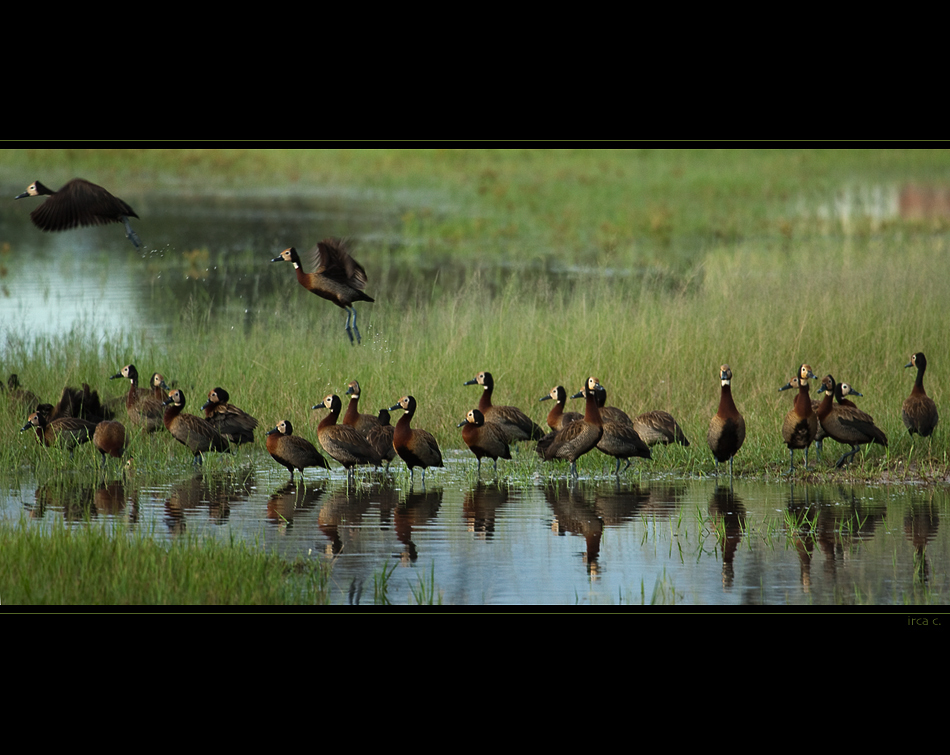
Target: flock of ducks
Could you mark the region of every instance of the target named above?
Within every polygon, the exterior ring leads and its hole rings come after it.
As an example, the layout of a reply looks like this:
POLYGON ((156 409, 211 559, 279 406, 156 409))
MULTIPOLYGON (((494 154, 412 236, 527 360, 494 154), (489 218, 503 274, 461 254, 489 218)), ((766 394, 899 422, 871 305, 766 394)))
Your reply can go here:
MULTIPOLYGON (((558 385, 539 400, 554 400, 545 431, 517 407, 492 404, 494 381, 490 372, 481 372, 463 385, 479 385, 483 389, 478 405, 459 424, 463 441, 476 458, 478 477, 483 457, 493 461, 496 477, 498 459, 511 459, 512 444, 531 441, 541 459, 569 461, 571 477, 577 478, 576 460, 595 448, 616 460, 614 474, 619 478, 635 458, 651 458, 651 447, 658 444, 690 444, 676 420, 666 411, 652 411, 633 417, 606 403, 607 391, 596 377, 589 377, 583 389, 570 397, 586 399, 584 413, 566 411, 567 390, 558 385)), ((411 425, 418 405, 410 394, 376 415, 359 413, 360 386, 355 380, 346 387, 349 403, 341 421, 342 399, 332 393, 312 408, 328 411, 316 430, 322 450, 346 469, 349 478, 356 466, 387 467, 399 456, 409 468, 411 485, 416 467, 421 468, 424 486, 426 468, 443 466, 442 453, 433 434, 411 425), (404 412, 394 426, 390 424, 390 411, 404 412)), ((208 452, 229 452, 232 446, 252 442, 259 421, 231 403, 229 393, 219 386, 210 391, 201 416, 185 413, 185 394, 179 389, 169 389, 162 375, 154 372, 147 387, 139 387, 136 366, 129 364, 111 377, 131 381, 124 405, 130 423, 148 433, 164 428, 192 452, 197 465, 208 452)), ((862 445, 877 444, 887 447, 887 438, 870 417, 846 397, 860 394, 827 374, 820 382, 821 400, 810 400, 809 381, 817 378, 808 364, 801 364, 797 375, 778 390, 798 390, 782 425, 782 438, 790 453, 789 475, 794 471, 794 450, 803 450, 807 468, 810 444, 815 443, 819 457, 825 437, 851 447, 835 462, 838 468, 851 461, 862 445)), ((66 387, 57 406, 36 402, 22 431, 32 429, 46 446, 59 442, 69 449, 90 441, 102 456, 122 457, 128 447, 129 436, 124 425, 114 419, 115 411, 84 384, 82 389, 66 387)), ((137 249, 141 243, 128 220, 137 216, 130 206, 101 187, 77 177, 55 192, 36 180, 18 198, 46 196, 46 201, 30 213, 34 225, 47 232, 115 222, 124 224, 127 236, 137 249)), ((351 255, 346 241, 330 238, 321 241, 311 255, 312 272, 304 273, 297 250, 291 246, 271 261, 292 263, 300 286, 346 310, 345 332, 354 345, 361 343, 353 303, 375 301, 363 291, 368 280, 364 269, 351 255)), ((728 461, 731 477, 734 458, 745 441, 745 422, 732 397, 732 368, 720 366, 720 403, 707 431, 707 443, 718 466, 728 461)), ((317 467, 329 469, 328 461, 309 440, 295 434, 291 422, 284 419, 266 433, 266 448, 273 459, 291 473, 317 467)), ((938 421, 936 405, 923 388, 926 358, 918 351, 906 366, 918 369, 914 386, 902 409, 902 419, 910 434, 930 437, 938 421)), ((14 374, 7 383, 11 397, 22 391, 14 374)))

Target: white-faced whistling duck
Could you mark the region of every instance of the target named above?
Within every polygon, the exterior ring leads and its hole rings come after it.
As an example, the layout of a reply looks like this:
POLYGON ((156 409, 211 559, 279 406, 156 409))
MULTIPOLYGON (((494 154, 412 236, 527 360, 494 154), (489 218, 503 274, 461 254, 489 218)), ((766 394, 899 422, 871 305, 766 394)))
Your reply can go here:
POLYGON ((203 464, 203 454, 209 452, 230 452, 229 442, 221 435, 213 425, 203 418, 182 412, 185 405, 185 394, 179 389, 173 389, 164 403, 166 407, 162 422, 173 437, 191 450, 194 455, 193 464, 203 464))
POLYGON ((396 452, 393 443, 394 427, 390 424, 391 420, 389 410, 381 409, 378 414, 376 425, 370 428, 366 436, 368 442, 386 463, 387 472, 391 463, 396 458, 396 452))
POLYGON ((371 303, 375 300, 363 292, 367 282, 367 277, 364 268, 350 256, 347 240, 328 238, 320 242, 311 254, 314 271, 310 273, 303 273, 297 251, 292 247, 286 249, 277 257, 273 258, 271 262, 286 261, 293 263, 298 281, 304 288, 320 297, 336 304, 347 312, 345 330, 352 343, 360 343, 360 335, 356 323, 356 312, 353 306, 354 302, 365 301, 371 303))
POLYGON ((491 458, 494 464, 495 474, 497 478, 497 458, 511 459, 510 449, 506 436, 499 426, 486 422, 483 414, 477 409, 473 409, 468 412, 465 420, 457 425, 462 428, 462 439, 475 456, 477 460, 477 477, 480 477, 480 464, 483 457, 491 458))
POLYGON ((125 427, 119 422, 111 420, 103 420, 96 424, 92 439, 93 445, 100 453, 104 464, 107 455, 117 458, 121 458, 128 447, 128 438, 125 427))
POLYGON ((329 470, 329 464, 310 441, 302 437, 293 435, 293 428, 290 420, 280 420, 275 427, 266 433, 266 443, 267 451, 277 463, 287 468, 293 481, 295 468, 303 474, 306 467, 321 467, 329 470))
POLYGON ((733 458, 743 445, 746 430, 744 419, 735 404, 731 389, 731 382, 733 375, 730 366, 725 364, 720 367, 721 394, 717 412, 711 419, 706 441, 716 461, 717 473, 719 464, 728 460, 730 469, 730 477, 733 473, 733 458))
POLYGON ((910 361, 905 367, 917 366, 917 373, 914 386, 909 397, 903 402, 902 411, 902 420, 910 435, 916 434, 924 437, 930 436, 938 423, 938 414, 935 402, 926 394, 923 384, 923 378, 927 365, 926 356, 919 352, 912 355, 910 361))
POLYGON ((153 396, 163 402, 171 388, 166 384, 164 376, 156 372, 152 374, 149 385, 150 385, 153 396))
POLYGON ((494 384, 492 375, 488 372, 481 372, 474 378, 463 385, 483 385, 483 392, 477 407, 484 417, 486 422, 500 426, 504 433, 509 443, 526 440, 540 440, 544 435, 543 430, 521 410, 514 406, 498 405, 492 405, 492 396, 494 384))
POLYGON ((840 443, 852 446, 850 451, 842 455, 835 466, 838 468, 851 461, 861 445, 877 443, 887 448, 888 443, 885 434, 875 425, 872 417, 854 406, 833 403, 835 398, 841 397, 841 385, 836 382, 831 374, 824 376, 819 393, 823 390, 826 394, 820 404, 817 413, 821 427, 824 431, 825 435, 840 443))
POLYGON ((397 422, 394 430, 393 443, 395 449, 400 458, 406 463, 410 471, 410 487, 414 478, 414 467, 422 467, 422 484, 425 485, 425 472, 428 467, 444 467, 441 451, 436 440, 432 434, 425 430, 412 428, 410 424, 417 407, 415 397, 408 395, 401 398, 398 403, 390 407, 389 410, 403 409, 404 413, 397 422))
POLYGON ((128 204, 102 187, 77 177, 55 191, 36 181, 14 199, 47 195, 47 199, 30 214, 33 225, 44 231, 61 231, 84 226, 102 225, 115 222, 124 224, 127 236, 136 248, 140 247, 140 240, 131 227, 129 217, 139 218, 128 204))
POLYGON ((139 376, 135 365, 129 364, 124 367, 117 373, 111 376, 110 379, 124 378, 130 380, 130 386, 126 399, 126 407, 129 419, 132 424, 149 432, 158 431, 163 425, 163 419, 166 412, 164 408, 166 401, 155 394, 154 386, 144 387, 138 387, 138 380, 139 376))
POLYGON ((792 474, 794 467, 794 449, 804 449, 805 463, 806 470, 808 462, 808 449, 817 434, 819 425, 817 416, 813 410, 809 392, 808 380, 815 377, 809 365, 804 364, 799 367, 799 374, 794 377, 785 385, 781 387, 779 391, 798 388, 798 393, 795 397, 792 410, 787 413, 782 426, 782 437, 790 452, 790 465, 789 474, 792 474))
MULTIPOLYGON (((6 394, 9 402, 16 405, 19 411, 33 412, 41 402, 39 398, 35 394, 28 390, 20 387, 18 375, 14 373, 9 376, 6 386, 6 394)), ((4 387, 0 382, 0 390, 4 387)))
POLYGON ((358 382, 354 380, 349 383, 347 387, 346 394, 350 396, 346 412, 341 420, 342 424, 355 427, 364 437, 368 437, 369 431, 380 424, 378 417, 370 414, 359 414, 358 405, 360 397, 360 387, 358 382))
POLYGON ((313 405, 313 410, 322 407, 328 410, 328 415, 318 424, 318 438, 326 453, 342 465, 350 476, 354 467, 360 465, 382 466, 382 459, 369 443, 367 439, 354 427, 337 423, 342 407, 342 400, 337 395, 327 395, 321 404, 313 405))
POLYGON ((39 440, 46 446, 53 446, 59 443, 66 449, 72 451, 75 447, 91 440, 95 431, 96 424, 84 419, 73 417, 65 417, 49 420, 47 415, 39 410, 31 413, 25 425, 21 428, 21 432, 33 428, 39 440))
MULTIPOLYGON (((603 433, 595 448, 616 459, 615 476, 619 479, 620 471, 625 471, 630 467, 632 458, 652 459, 652 454, 647 443, 641 438, 632 421, 623 411, 614 407, 602 407, 606 400, 606 391, 596 378, 590 377, 588 381, 588 389, 594 391, 595 398, 602 421, 603 433), (623 470, 619 469, 621 460, 628 461, 623 470)), ((573 394, 572 398, 584 397, 584 391, 573 394)))
POLYGON ((230 397, 227 391, 219 386, 208 393, 208 400, 202 407, 205 417, 226 439, 235 444, 248 443, 253 443, 254 439, 253 431, 258 425, 258 420, 240 408, 230 403, 230 397))
POLYGON ((545 461, 556 460, 565 460, 570 462, 570 475, 577 480, 576 460, 597 446, 603 434, 603 423, 597 401, 596 391, 585 386, 581 392, 585 399, 585 411, 584 418, 567 424, 563 429, 546 435, 538 443, 536 449, 538 453, 545 461))
MULTIPOLYGON (((837 403, 844 406, 848 406, 858 408, 856 404, 847 398, 848 395, 860 396, 864 395, 854 390, 848 383, 838 383, 837 388, 834 392, 837 403)), ((828 436, 819 420, 819 426, 814 441, 817 459, 820 461, 823 448, 823 440, 828 436)), ((816 416, 823 399, 814 399, 812 402, 812 408, 816 416)), ((817 392, 822 394, 825 390, 825 379, 819 387, 817 392)))
POLYGON ((583 414, 576 412, 565 412, 564 410, 567 397, 566 391, 564 387, 559 385, 553 388, 548 395, 542 396, 538 401, 554 400, 555 404, 547 415, 546 422, 550 429, 556 432, 561 429, 567 424, 573 421, 583 418, 583 414))
MULTIPOLYGON (((597 400, 601 407, 601 414, 605 421, 628 422, 632 425, 642 440, 649 446, 660 444, 666 445, 674 443, 678 443, 687 448, 690 444, 683 431, 671 414, 665 411, 659 410, 648 411, 631 419, 628 415, 618 408, 605 406, 607 397, 606 390, 596 377, 590 377, 587 384, 596 391, 597 400)), ((580 397, 579 392, 571 398, 580 397)))

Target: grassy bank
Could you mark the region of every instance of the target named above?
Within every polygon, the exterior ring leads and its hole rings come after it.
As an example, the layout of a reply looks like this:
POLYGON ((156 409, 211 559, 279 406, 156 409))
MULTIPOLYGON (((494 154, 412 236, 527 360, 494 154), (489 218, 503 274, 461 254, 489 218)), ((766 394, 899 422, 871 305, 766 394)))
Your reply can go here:
POLYGON ((169 545, 159 544, 144 532, 134 534, 114 532, 108 524, 73 528, 59 521, 45 532, 29 527, 0 527, 0 571, 3 575, 1 602, 5 607, 23 605, 115 605, 275 606, 291 604, 327 604, 329 568, 319 561, 288 563, 276 556, 268 555, 239 540, 226 544, 211 538, 200 540, 186 537, 169 545))

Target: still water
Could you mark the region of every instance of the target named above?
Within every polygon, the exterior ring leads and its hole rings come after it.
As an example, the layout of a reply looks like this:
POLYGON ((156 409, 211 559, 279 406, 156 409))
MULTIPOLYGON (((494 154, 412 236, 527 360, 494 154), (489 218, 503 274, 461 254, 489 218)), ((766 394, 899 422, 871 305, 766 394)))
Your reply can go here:
POLYGON ((519 605, 814 606, 945 604, 950 601, 948 532, 938 525, 947 515, 948 497, 944 491, 882 486, 798 486, 736 480, 731 488, 711 478, 663 479, 633 476, 619 483, 609 476, 569 482, 540 480, 519 485, 495 484, 487 474, 480 484, 466 473, 474 462, 458 452, 448 454, 446 470, 432 470, 423 489, 418 478, 411 491, 402 479, 366 473, 350 488, 341 473, 308 472, 305 484, 288 484, 285 473, 259 454, 242 451, 235 463, 196 473, 183 463, 167 484, 144 486, 121 474, 107 475, 103 482, 77 484, 66 474, 38 483, 28 475, 0 493, 0 518, 15 525, 42 527, 57 521, 108 523, 122 531, 143 527, 161 542, 187 536, 244 539, 290 559, 298 557, 333 560, 333 604, 374 603, 374 582, 391 569, 387 598, 395 604, 415 603, 420 587, 434 591, 435 599, 449 605, 519 605))
MULTIPOLYGON (((453 605, 577 605, 804 606, 950 604, 948 533, 938 527, 948 508, 947 490, 909 486, 806 486, 739 480, 722 488, 715 478, 651 477, 649 465, 617 482, 609 474, 577 481, 542 479, 515 484, 473 481, 471 455, 449 451, 445 470, 432 470, 426 486, 366 473, 352 489, 341 474, 309 471, 304 486, 287 485, 286 474, 258 447, 196 472, 186 463, 170 468, 167 482, 145 484, 117 472, 94 484, 64 471, 0 470, 0 519, 11 526, 44 527, 61 518, 82 526, 87 517, 122 529, 145 528, 161 541, 189 535, 244 539, 283 556, 333 560, 333 603, 373 603, 375 580, 391 570, 387 596, 395 604, 411 603, 423 583, 441 603, 453 605)), ((28 214, 0 203, 0 268, 0 326, 17 337, 94 329, 107 341, 113 333, 144 332, 159 341, 168 325, 163 314, 171 303, 197 298, 229 307, 229 323, 247 323, 257 316, 256 299, 287 283, 285 270, 260 263, 290 244, 307 249, 315 243, 314 226, 342 227, 355 236, 399 240, 401 208, 353 198, 237 196, 126 198, 148 222, 134 224, 146 247, 134 253, 117 225, 64 234, 41 234, 29 225, 28 214), (189 238, 188 250, 175 246, 177 238, 189 238)), ((387 269, 374 292, 381 296, 409 289, 385 258, 361 259, 369 269, 387 269)), ((452 268, 433 258, 442 285, 453 286, 452 268)))

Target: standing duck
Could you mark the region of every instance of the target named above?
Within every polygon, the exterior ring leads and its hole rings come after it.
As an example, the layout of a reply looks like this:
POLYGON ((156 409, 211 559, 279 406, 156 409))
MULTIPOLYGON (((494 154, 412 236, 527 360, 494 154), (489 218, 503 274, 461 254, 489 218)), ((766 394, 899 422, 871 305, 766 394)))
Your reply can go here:
POLYGON ((137 386, 139 375, 136 368, 132 363, 124 367, 117 373, 112 375, 110 379, 124 378, 130 380, 130 386, 126 400, 126 407, 130 422, 148 432, 158 431, 163 425, 163 418, 166 411, 164 407, 166 402, 163 398, 159 398, 153 386, 146 388, 137 386))
POLYGON ((93 445, 100 453, 104 464, 107 454, 115 458, 121 458, 128 447, 128 437, 125 427, 120 422, 109 420, 103 420, 96 425, 92 438, 93 445))
POLYGON ((309 291, 322 298, 332 302, 347 312, 345 330, 352 343, 360 343, 360 335, 356 323, 356 311, 352 304, 359 301, 374 302, 375 300, 363 292, 367 282, 365 269, 351 257, 348 248, 348 242, 340 239, 328 238, 320 242, 311 254, 314 271, 310 273, 303 273, 297 251, 292 247, 286 249, 277 257, 273 258, 272 262, 286 261, 293 263, 298 282, 309 291))
POLYGON ((836 383, 833 376, 829 374, 822 379, 822 386, 826 395, 820 404, 817 413, 820 424, 827 436, 838 442, 851 446, 851 451, 844 453, 835 465, 838 468, 851 461, 861 445, 877 443, 887 448, 888 443, 885 434, 875 425, 872 417, 854 406, 833 403, 835 398, 841 397, 841 385, 836 383))
POLYGON ((730 469, 730 478, 733 473, 733 457, 740 449, 744 442, 746 429, 744 419, 736 406, 732 395, 731 384, 733 374, 729 365, 725 364, 720 366, 721 395, 717 412, 711 419, 706 441, 716 461, 717 473, 719 464, 728 460, 730 469))
POLYGON ((391 420, 389 410, 381 409, 378 414, 377 419, 378 423, 370 428, 366 436, 368 442, 386 463, 387 473, 391 462, 396 458, 396 452, 393 443, 394 427, 390 424, 391 420))
POLYGON ((321 404, 313 405, 313 410, 322 407, 328 409, 330 413, 318 424, 318 438, 326 453, 341 464, 346 470, 349 478, 352 474, 353 468, 358 465, 371 465, 377 467, 381 465, 382 459, 362 434, 350 425, 336 424, 342 408, 341 398, 335 395, 327 395, 321 404))
POLYGON ((14 199, 30 197, 49 196, 46 200, 30 214, 33 225, 44 231, 61 231, 83 226, 101 225, 115 222, 124 224, 127 237, 137 249, 141 242, 131 227, 129 217, 139 217, 127 203, 113 195, 102 187, 77 177, 55 191, 36 181, 14 199))
POLYGON ((480 372, 476 377, 464 383, 465 386, 478 384, 484 388, 477 407, 484 417, 486 422, 500 426, 504 433, 509 443, 526 440, 540 440, 544 434, 541 428, 516 406, 492 405, 492 396, 494 385, 493 376, 488 372, 480 372))
POLYGON ((195 415, 182 413, 186 402, 184 394, 180 389, 173 389, 164 403, 166 407, 163 417, 163 423, 174 438, 191 450, 194 455, 193 464, 203 464, 203 454, 209 452, 230 452, 229 443, 212 424, 203 418, 195 415))
MULTIPOLYGON (((855 390, 848 383, 838 383, 835 392, 835 401, 840 405, 858 408, 855 403, 846 397, 851 395, 860 396, 864 395, 855 390)), ((814 441, 817 459, 820 461, 823 448, 823 440, 828 436, 820 420, 819 425, 814 441)), ((823 399, 814 399, 812 402, 812 409, 817 415, 823 399)), ((817 392, 822 394, 825 390, 826 380, 830 375, 823 378, 822 383, 819 387, 817 392)))
POLYGON ((546 462, 555 459, 570 461, 570 474, 576 480, 578 476, 576 466, 576 460, 597 446, 604 432, 602 419, 597 401, 596 391, 586 386, 580 392, 585 398, 585 411, 584 418, 567 424, 562 430, 550 433, 539 441, 536 450, 546 462))
POLYGON ((800 449, 804 450, 806 470, 808 463, 808 449, 817 434, 819 425, 817 416, 813 410, 811 401, 809 397, 809 387, 808 380, 815 377, 809 365, 803 363, 799 369, 799 374, 778 390, 782 391, 797 388, 799 392, 795 397, 792 410, 787 413, 782 426, 782 437, 790 452, 790 465, 789 474, 792 474, 794 467, 794 449, 800 449))
POLYGON ((358 405, 360 397, 360 387, 358 382, 354 380, 349 383, 347 387, 346 394, 350 396, 347 408, 342 420, 342 424, 353 426, 363 435, 367 437, 371 429, 379 425, 380 421, 378 417, 370 414, 363 414, 359 413, 358 405))
POLYGON ((542 396, 538 401, 554 400, 555 404, 547 415, 546 422, 550 429, 556 432, 572 421, 582 419, 584 415, 578 412, 565 412, 564 410, 567 397, 566 391, 564 387, 559 385, 553 388, 548 395, 542 396))
POLYGON ((300 436, 293 435, 293 428, 290 420, 280 420, 275 427, 266 433, 266 443, 267 451, 277 463, 287 468, 293 481, 295 468, 299 470, 302 476, 306 467, 320 467, 329 469, 329 464, 310 441, 300 436))
POLYGON ((416 399, 410 394, 401 398, 399 402, 389 408, 389 410, 403 409, 404 413, 397 422, 394 429, 393 444, 398 455, 407 465, 410 471, 410 488, 414 477, 414 467, 422 467, 422 484, 425 485, 425 472, 428 467, 444 467, 441 451, 436 440, 432 434, 425 430, 411 427, 411 422, 417 407, 416 399))
POLYGON ((472 409, 467 413, 466 419, 457 426, 462 428, 462 438, 466 445, 473 453, 477 460, 477 477, 480 477, 480 464, 483 457, 492 458, 496 478, 498 473, 497 468, 497 458, 511 459, 511 455, 509 445, 504 433, 499 426, 485 422, 484 415, 477 409, 472 409))
MULTIPOLYGON (((626 413, 615 407, 606 407, 607 391, 596 377, 590 377, 587 385, 596 391, 596 397, 601 409, 601 415, 606 420, 629 423, 633 426, 637 433, 647 446, 676 443, 689 447, 689 442, 681 428, 672 415, 665 411, 655 410, 642 413, 631 419, 626 413)), ((571 398, 581 397, 580 392, 571 398)))
POLYGON ((935 402, 926 394, 923 384, 923 378, 927 365, 926 357, 923 353, 919 352, 912 355, 910 361, 904 368, 917 367, 917 373, 914 385, 910 395, 902 404, 902 420, 910 435, 918 434, 922 437, 931 436, 938 422, 938 414, 935 402))
POLYGON ((258 421, 242 409, 230 403, 230 397, 227 391, 219 386, 208 393, 208 400, 202 407, 206 419, 229 441, 236 444, 247 443, 254 443, 254 430, 258 425, 258 421))

